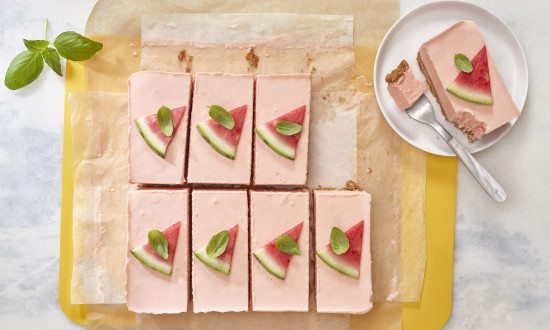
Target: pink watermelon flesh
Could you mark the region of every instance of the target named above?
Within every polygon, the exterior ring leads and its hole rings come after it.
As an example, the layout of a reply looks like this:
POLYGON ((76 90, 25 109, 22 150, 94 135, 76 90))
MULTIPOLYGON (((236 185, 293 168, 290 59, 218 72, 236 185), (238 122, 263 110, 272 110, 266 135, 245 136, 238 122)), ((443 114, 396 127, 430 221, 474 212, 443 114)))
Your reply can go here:
POLYGON ((260 137, 269 147, 282 156, 292 160, 294 160, 297 146, 300 138, 301 132, 290 136, 283 135, 278 132, 277 131, 275 126, 278 121, 287 121, 302 125, 305 116, 306 106, 304 105, 285 114, 275 119, 256 128, 256 132, 260 137))
MULTIPOLYGON (((278 236, 264 246, 253 253, 255 257, 266 270, 270 273, 281 279, 285 279, 286 272, 292 256, 277 249, 275 245, 275 241, 278 236)), ((297 242, 302 229, 303 223, 301 223, 281 235, 289 236, 297 242)))
POLYGON ((331 267, 341 273, 354 278, 359 278, 360 261, 361 257, 362 245, 364 226, 364 220, 362 220, 347 231, 346 230, 345 234, 349 241, 349 249, 344 253, 340 255, 336 255, 329 244, 316 253, 318 256, 331 267))
POLYGON ((483 104, 493 104, 492 98, 490 78, 488 63, 487 51, 486 46, 484 46, 474 57, 471 62, 473 69, 471 73, 460 72, 453 83, 446 90, 457 96, 468 101, 483 104))
POLYGON ((233 128, 230 130, 219 124, 214 119, 210 119, 197 125, 197 128, 202 137, 220 154, 231 159, 234 159, 236 150, 240 137, 245 118, 246 117, 247 105, 243 105, 228 112, 233 116, 235 124, 233 128))
POLYGON ((136 119, 135 122, 141 135, 152 150, 160 156, 164 158, 166 151, 178 128, 186 110, 186 107, 180 107, 171 110, 172 114, 173 128, 173 132, 171 136, 166 136, 161 130, 157 120, 157 114, 152 115, 136 119))
POLYGON ((164 274, 169 275, 172 273, 172 269, 175 252, 177 245, 181 223, 179 221, 161 232, 167 237, 168 247, 168 257, 166 260, 159 256, 153 249, 148 241, 144 244, 129 251, 141 262, 147 266, 164 274))
POLYGON ((193 252, 194 255, 202 262, 209 267, 213 269, 221 272, 225 274, 229 274, 230 270, 231 262, 238 229, 238 225, 232 226, 232 228, 228 230, 229 238, 227 246, 224 252, 219 256, 214 258, 209 256, 206 252, 206 246, 203 247, 193 252))

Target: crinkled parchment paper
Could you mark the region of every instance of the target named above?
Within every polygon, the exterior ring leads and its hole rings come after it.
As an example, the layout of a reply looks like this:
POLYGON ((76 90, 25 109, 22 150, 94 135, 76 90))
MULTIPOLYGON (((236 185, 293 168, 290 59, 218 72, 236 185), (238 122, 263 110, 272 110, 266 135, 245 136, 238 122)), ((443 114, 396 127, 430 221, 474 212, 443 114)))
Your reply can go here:
MULTIPOLYGON (((357 180, 373 197, 372 223, 373 277, 376 300, 419 301, 425 262, 425 233, 423 211, 425 176, 425 155, 399 139, 387 124, 378 109, 372 93, 372 70, 377 47, 383 36, 399 14, 398 2, 394 0, 342 1, 184 1, 99 1, 91 15, 86 28, 86 35, 104 42, 104 49, 85 64, 87 90, 126 91, 126 79, 133 72, 138 71, 142 55, 144 68, 161 68, 178 72, 215 71, 261 73, 312 72, 314 88, 312 100, 311 142, 316 137, 319 143, 311 143, 310 150, 318 150, 318 156, 311 159, 311 185, 342 186, 344 177, 357 180), (289 39, 298 42, 294 46, 282 47, 286 41, 277 38, 263 44, 257 38, 262 30, 253 25, 244 36, 235 36, 233 49, 212 41, 201 44, 205 40, 189 39, 193 33, 200 33, 224 22, 216 22, 193 28, 187 35, 187 42, 177 35, 168 40, 161 34, 141 49, 141 15, 157 13, 233 13, 257 13, 341 14, 354 16, 353 49, 344 44, 350 29, 340 29, 349 18, 330 22, 326 20, 312 32, 323 31, 323 27, 331 26, 341 32, 329 34, 322 41, 309 38, 289 39), (348 142, 341 151, 323 130, 333 131, 348 142), (245 59, 252 45, 259 60, 257 69, 245 59), (337 176, 326 176, 334 167, 339 169, 337 176), (322 47, 309 51, 315 41, 322 47), (186 54, 178 61, 178 55, 184 48, 186 54), (334 159, 334 164, 326 165, 326 159, 334 159), (335 49, 344 50, 333 56, 335 49), (230 56, 220 58, 220 52, 230 56), (286 63, 281 70, 279 63, 286 63)), ((375 303, 375 308, 366 315, 351 317, 351 328, 401 328, 400 303, 375 303)), ((88 312, 89 327, 102 326, 133 318, 122 308, 98 307, 88 312)), ((158 320, 148 315, 139 315, 136 320, 139 325, 150 328, 170 325, 179 316, 162 316, 158 320)), ((267 328, 280 323, 283 313, 278 318, 262 317, 263 313, 240 313, 253 315, 248 324, 267 328)), ((348 325, 349 318, 336 315, 334 320, 345 323, 321 323, 331 328, 348 325)), ((295 36, 309 25, 279 26, 279 32, 295 30, 295 36)), ((209 313, 199 317, 205 318, 233 320, 230 314, 209 313)), ((302 315, 299 322, 290 312, 288 321, 314 325, 302 315)), ((156 28, 149 29, 152 34, 158 33, 159 22, 156 28)), ((215 324, 203 319, 200 324, 215 324)), ((125 249, 125 241, 120 245, 125 249)))

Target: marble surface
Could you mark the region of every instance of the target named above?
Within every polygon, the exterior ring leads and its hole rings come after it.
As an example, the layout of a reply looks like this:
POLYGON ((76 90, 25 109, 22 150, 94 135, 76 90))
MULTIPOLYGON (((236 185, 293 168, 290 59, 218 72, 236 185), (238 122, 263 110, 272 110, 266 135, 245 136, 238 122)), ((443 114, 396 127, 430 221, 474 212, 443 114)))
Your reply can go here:
MULTIPOLYGON (((508 200, 502 204, 493 203, 461 164, 458 171, 453 310, 446 329, 540 329, 546 327, 550 308, 550 254, 548 246, 550 227, 550 187, 550 172, 546 170, 550 159, 548 140, 550 136, 550 66, 546 63, 550 55, 550 45, 545 41, 550 33, 550 7, 545 0, 534 0, 511 3, 497 0, 480 0, 476 2, 502 18, 517 35, 526 53, 530 70, 530 88, 527 102, 521 117, 507 136, 496 145, 476 156, 508 190, 508 200)), ((0 85, 0 131, 4 133, 0 150, 0 223, 4 229, 0 232, 0 263, 4 266, 0 276, 0 329, 76 329, 83 328, 69 320, 60 309, 57 296, 59 257, 59 237, 64 81, 45 66, 44 72, 33 84, 19 91, 11 91, 0 85)), ((50 41, 63 31, 73 30, 81 33, 95 0, 1 0, 0 5, 0 73, 4 74, 12 58, 25 49, 21 39, 39 39, 43 37, 45 18, 50 20, 50 41)), ((402 0, 402 13, 425 1, 402 0)))

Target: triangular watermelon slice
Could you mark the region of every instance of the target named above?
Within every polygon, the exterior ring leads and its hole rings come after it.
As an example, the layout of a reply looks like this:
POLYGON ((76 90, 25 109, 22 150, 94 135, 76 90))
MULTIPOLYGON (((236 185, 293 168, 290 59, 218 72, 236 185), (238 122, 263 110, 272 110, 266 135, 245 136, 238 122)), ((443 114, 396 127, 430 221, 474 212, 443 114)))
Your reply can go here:
POLYGON ((209 143, 212 148, 222 155, 231 159, 234 159, 237 146, 239 141, 247 110, 247 105, 244 105, 229 111, 232 116, 235 124, 231 130, 226 128, 218 123, 214 119, 210 119, 204 122, 197 124, 197 128, 202 137, 209 143))
MULTIPOLYGON (((267 271, 272 274, 281 279, 285 278, 286 271, 290 262, 292 255, 279 251, 275 245, 275 241, 278 236, 261 248, 252 253, 254 256, 267 271)), ((303 223, 301 223, 281 235, 288 235, 297 242, 302 229, 303 223)))
POLYGON ((186 110, 186 106, 172 109, 173 132, 171 136, 166 136, 161 130, 158 124, 157 118, 157 114, 152 115, 136 119, 135 123, 140 133, 143 137, 145 141, 153 151, 163 158, 165 157, 166 151, 180 124, 182 118, 186 110))
POLYGON ((295 159, 295 155, 298 142, 300 138, 301 132, 288 136, 280 134, 276 129, 275 126, 279 121, 287 121, 302 125, 306 110, 306 106, 304 105, 285 114, 275 119, 256 128, 255 130, 259 137, 273 150, 277 153, 286 158, 293 160, 295 159))
POLYGON ((217 271, 219 271, 225 274, 229 274, 230 270, 234 247, 238 229, 238 225, 236 225, 228 230, 229 238, 227 246, 224 252, 219 256, 214 258, 209 256, 206 252, 206 245, 192 253, 202 262, 209 267, 217 271))
POLYGON ((144 244, 135 248, 130 251, 137 259, 145 265, 166 275, 171 275, 175 251, 177 245, 181 223, 179 221, 174 224, 163 231, 162 232, 167 239, 168 245, 168 257, 166 260, 159 256, 153 249, 148 241, 144 244))
POLYGON ((470 73, 460 72, 459 74, 451 85, 447 87, 447 91, 465 100, 482 104, 493 104, 491 89, 490 76, 488 64, 487 50, 485 45, 474 57, 471 62, 473 69, 470 73))
POLYGON ((364 224, 364 220, 362 220, 347 231, 346 230, 345 234, 349 241, 349 249, 344 253, 340 255, 336 255, 329 244, 317 252, 317 254, 324 262, 337 271, 353 278, 359 278, 360 261, 361 257, 363 234, 364 224))

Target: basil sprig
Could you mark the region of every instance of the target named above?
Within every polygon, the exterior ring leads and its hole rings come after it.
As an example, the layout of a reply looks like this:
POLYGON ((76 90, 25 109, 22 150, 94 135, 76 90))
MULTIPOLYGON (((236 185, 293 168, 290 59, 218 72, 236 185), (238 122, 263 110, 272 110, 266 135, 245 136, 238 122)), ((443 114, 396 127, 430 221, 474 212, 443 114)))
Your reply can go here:
POLYGON ((300 250, 298 245, 295 240, 291 237, 287 235, 282 235, 278 237, 277 237, 275 241, 275 245, 278 250, 286 254, 293 255, 300 255, 300 250))
POLYGON ((44 40, 23 40, 27 49, 16 56, 11 62, 6 73, 4 83, 10 89, 14 90, 19 89, 29 84, 38 78, 44 67, 44 62, 58 75, 62 77, 60 55, 69 60, 77 61, 86 60, 93 56, 96 52, 102 49, 103 44, 87 38, 73 31, 63 32, 51 44, 47 39, 47 32, 48 22, 46 19, 46 30, 44 40), (52 44, 55 48, 50 47, 52 44))
POLYGON ((173 121, 172 112, 168 107, 164 106, 161 106, 157 112, 157 122, 159 126, 162 133, 168 137, 172 136, 173 132, 173 121))
POLYGON ((472 72, 473 68, 473 67, 469 59, 465 55, 461 54, 455 54, 454 57, 454 62, 457 67, 462 71, 466 73, 468 73, 472 72))
POLYGON ((330 245, 332 249, 335 254, 340 255, 348 251, 349 247, 349 240, 345 234, 342 230, 336 227, 333 227, 331 231, 330 238, 330 245))
POLYGON ((226 229, 213 236, 209 241, 206 247, 206 252, 209 257, 215 258, 219 256, 224 253, 227 247, 229 239, 229 233, 226 229))
POLYGON ((297 134, 301 132, 302 130, 302 125, 295 123, 283 120, 282 121, 278 121, 275 125, 275 127, 278 133, 282 135, 289 136, 297 134))
POLYGON ((233 116, 226 110, 222 107, 218 105, 213 105, 209 107, 209 116, 217 122, 217 123, 230 130, 234 128, 235 124, 235 122, 233 116))
POLYGON ((156 253, 161 257, 166 260, 168 257, 168 244, 166 236, 160 231, 158 230, 151 230, 148 234, 148 239, 151 246, 156 253))

